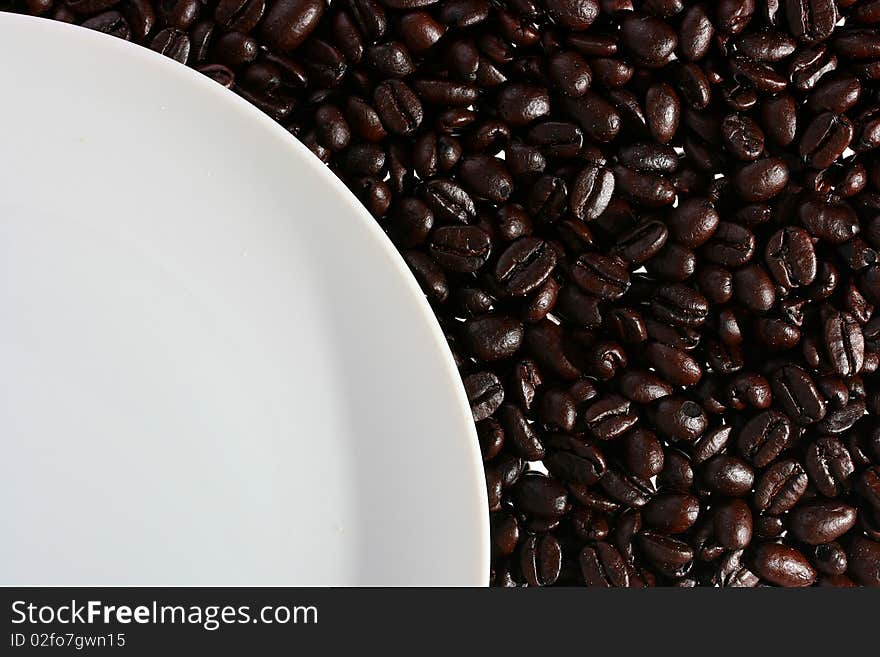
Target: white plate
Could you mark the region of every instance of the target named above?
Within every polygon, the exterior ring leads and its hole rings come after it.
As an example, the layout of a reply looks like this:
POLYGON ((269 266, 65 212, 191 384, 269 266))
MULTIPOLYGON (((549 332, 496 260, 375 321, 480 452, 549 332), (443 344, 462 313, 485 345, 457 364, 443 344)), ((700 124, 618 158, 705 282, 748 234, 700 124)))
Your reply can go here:
POLYGON ((376 224, 338 180, 283 129, 220 85, 148 50, 82 28, 9 14, 0 16, 0 436, 0 584, 479 585, 488 581, 488 522, 480 456, 466 398, 439 327, 410 273, 376 224))

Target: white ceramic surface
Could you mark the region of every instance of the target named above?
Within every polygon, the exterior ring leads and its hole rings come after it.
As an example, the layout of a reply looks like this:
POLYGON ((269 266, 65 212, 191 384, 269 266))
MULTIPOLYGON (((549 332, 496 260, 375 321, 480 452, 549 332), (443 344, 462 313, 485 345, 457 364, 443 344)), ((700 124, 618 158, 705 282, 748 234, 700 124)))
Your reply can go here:
POLYGON ((285 131, 229 91, 156 53, 85 29, 7 14, 0 16, 0 432, 0 584, 479 585, 488 581, 488 521, 480 458, 466 400, 439 327, 405 265, 377 226, 342 184, 285 131))

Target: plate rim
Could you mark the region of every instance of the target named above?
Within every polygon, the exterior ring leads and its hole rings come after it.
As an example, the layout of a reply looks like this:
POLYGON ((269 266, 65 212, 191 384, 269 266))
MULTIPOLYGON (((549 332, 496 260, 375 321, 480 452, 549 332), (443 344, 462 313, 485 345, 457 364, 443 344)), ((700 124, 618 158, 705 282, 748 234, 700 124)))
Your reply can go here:
POLYGON ((367 248, 373 249, 387 261, 404 287, 426 328, 443 367, 443 373, 456 399, 463 426, 460 435, 470 462, 462 465, 462 473, 473 478, 478 496, 477 505, 479 554, 474 556, 479 581, 473 581, 472 586, 488 586, 490 576, 490 537, 488 500, 483 463, 476 429, 467 397, 457 366, 438 320, 420 286, 401 255, 375 219, 341 180, 304 145, 280 124, 234 92, 222 86, 196 70, 169 58, 144 46, 80 26, 46 18, 0 11, 0 26, 11 25, 12 29, 39 30, 62 33, 68 38, 76 39, 99 48, 117 51, 125 56, 139 60, 140 65, 161 68, 166 76, 176 76, 181 83, 195 87, 198 93, 213 95, 218 103, 225 103, 230 110, 245 115, 248 121, 258 122, 297 159, 315 175, 321 178, 346 204, 354 220, 364 225, 371 241, 367 248))

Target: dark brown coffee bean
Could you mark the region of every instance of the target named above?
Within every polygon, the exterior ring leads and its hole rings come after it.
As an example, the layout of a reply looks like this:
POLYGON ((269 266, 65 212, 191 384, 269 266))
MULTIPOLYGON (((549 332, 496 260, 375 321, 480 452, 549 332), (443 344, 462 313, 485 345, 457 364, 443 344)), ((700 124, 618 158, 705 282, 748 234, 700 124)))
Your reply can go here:
POLYGON ((660 573, 667 577, 674 577, 688 571, 687 570, 694 560, 694 549, 684 541, 649 530, 646 530, 638 533, 637 539, 639 550, 660 573))
POLYGON ((632 585, 630 580, 629 571, 623 558, 618 550, 607 542, 598 542, 592 547, 585 547, 580 551, 579 560, 583 579, 587 586, 603 587, 607 588, 628 587, 632 585))
POLYGON ((787 365, 776 371, 772 378, 774 398, 792 420, 798 424, 805 425, 820 421, 825 417, 826 410, 824 401, 810 375, 800 367, 793 365, 787 365))
POLYGON ((794 141, 797 129, 797 106, 794 97, 786 92, 767 99, 761 106, 761 120, 766 136, 781 146, 787 146, 794 141))
POLYGON ((591 90, 589 90, 579 98, 559 98, 559 104, 563 111, 578 123, 586 136, 593 141, 602 143, 612 141, 617 135, 621 126, 621 117, 617 110, 606 100, 591 90))
POLYGON ((674 30, 666 22, 651 16, 646 16, 632 13, 625 16, 621 24, 621 43, 633 56, 639 62, 650 66, 664 64, 677 45, 678 39, 674 30))
POLYGON ((768 200, 779 194, 789 181, 789 169, 781 158, 764 158, 742 167, 737 173, 734 179, 736 190, 743 199, 751 202, 768 200))
POLYGON ((813 119, 800 139, 799 152, 802 158, 812 167, 818 169, 825 169, 835 162, 849 145, 853 136, 853 126, 851 122, 845 115, 828 112, 823 112, 813 119))
POLYGON ((506 359, 516 353, 522 344, 524 333, 522 323, 508 316, 490 314, 470 319, 465 322, 463 332, 464 338, 471 351, 481 360, 489 362, 506 359))
POLYGON ((558 578, 561 570, 562 558, 562 552, 559 542, 552 534, 547 534, 540 537, 534 536, 528 537, 520 548, 520 569, 528 584, 532 586, 548 586, 554 584, 558 578))
POLYGON ((461 159, 459 166, 459 173, 462 180, 474 196, 488 199, 497 203, 504 203, 513 191, 513 180, 503 161, 497 158, 485 155, 475 155, 461 159))
POLYGON ((757 467, 763 467, 769 464, 784 450, 791 444, 791 425, 787 417, 775 411, 764 411, 753 418, 743 427, 738 436, 738 448, 741 454, 757 467))
POLYGON ((650 342, 645 350, 645 356, 648 361, 666 381, 674 385, 693 386, 701 380, 702 370, 699 364, 684 351, 658 342, 650 342))
POLYGON ((772 584, 785 587, 802 587, 812 585, 816 579, 816 572, 804 555, 795 549, 782 544, 770 543, 764 543, 757 547, 751 557, 750 561, 755 573, 760 577, 772 584))
POLYGON ((463 383, 470 402, 474 420, 478 422, 492 415, 502 403, 504 398, 504 390, 497 376, 490 372, 478 372, 464 379, 463 383))
POLYGON ((399 80, 387 80, 376 87, 374 94, 374 104, 383 124, 390 132, 400 135, 407 135, 416 130, 422 122, 424 115, 422 106, 416 94, 403 82, 399 80))
POLYGON ((152 49, 162 54, 183 64, 186 64, 189 58, 191 44, 189 38, 185 32, 172 28, 167 28, 157 33, 150 45, 152 49))
POLYGON ((848 565, 847 572, 859 583, 865 586, 880 587, 880 542, 860 536, 854 536, 847 551, 848 565))
POLYGON ((664 455, 662 445, 653 432, 642 429, 636 429, 624 435, 622 439, 624 447, 624 461, 628 469, 635 475, 644 479, 649 479, 662 471, 664 462, 664 455))
POLYGON ((864 361, 864 338, 860 326, 853 316, 845 312, 840 312, 832 309, 826 315, 824 322, 824 342, 830 362, 835 372, 844 377, 854 375, 861 371, 864 361))
POLYGON ((434 229, 429 241, 429 249, 432 256, 442 267, 451 271, 466 273, 476 271, 486 263, 491 252, 491 239, 484 231, 475 226, 444 226, 434 229))
POLYGON ((773 234, 767 243, 765 254, 765 260, 769 269, 779 284, 789 288, 793 288, 810 284, 815 280, 817 269, 817 260, 814 247, 809 235, 805 230, 795 227, 786 227, 773 234))
POLYGON ((547 441, 547 445, 550 451, 544 460, 548 470, 551 474, 566 482, 590 486, 598 482, 604 475, 607 469, 605 458, 599 448, 572 436, 552 436, 547 441))
POLYGON ((705 298, 692 288, 681 284, 674 284, 660 287, 651 303, 651 308, 658 319, 671 324, 682 326, 699 326, 705 321, 708 315, 708 304, 705 298))
POLYGON ((700 509, 699 501, 690 494, 675 492, 661 492, 654 496, 643 508, 642 515, 647 524, 662 533, 669 534, 677 534, 685 532, 696 522, 700 509))
POLYGON ((770 466, 759 478, 755 486, 754 501, 755 507, 760 511, 765 511, 772 514, 782 513, 794 507, 806 491, 808 480, 807 475, 800 463, 793 460, 782 460, 770 466))
POLYGON ((714 523, 715 535, 719 543, 728 550, 736 550, 744 548, 751 542, 753 530, 753 522, 752 513, 749 507, 742 499, 732 499, 724 502, 714 509, 714 523))
POLYGON ((628 269, 617 259, 594 253, 580 255, 573 265, 571 271, 572 280, 584 291, 604 299, 616 299, 625 294, 630 284, 628 269))
POLYGON ((616 187, 618 191, 633 201, 641 205, 653 208, 658 208, 672 204, 675 199, 675 188, 667 178, 657 174, 636 171, 620 166, 615 166, 613 169, 616 187))
POLYGON ((588 166, 581 170, 577 175, 572 185, 569 198, 569 206, 576 217, 582 220, 589 221, 598 218, 608 206, 615 186, 614 176, 609 169, 602 167, 588 166))
POLYGON ((509 443, 514 453, 527 461, 535 461, 544 458, 545 449, 539 437, 519 408, 510 404, 503 404, 498 412, 498 418, 505 435, 505 441, 509 443))
POLYGON ((661 143, 666 143, 672 139, 678 129, 681 111, 679 99, 672 86, 667 83, 659 83, 651 86, 647 91, 645 105, 647 122, 649 129, 656 140, 661 143))
POLYGON ((864 470, 859 476, 856 482, 856 489, 863 498, 876 510, 880 510, 880 466, 875 465, 864 470))
POLYGON ((582 419, 591 435, 599 440, 610 440, 621 435, 633 427, 638 422, 638 417, 632 413, 630 401, 620 395, 609 395, 594 402, 584 411, 582 419))
POLYGON ((716 229, 703 247, 702 252, 708 260, 724 267, 738 267, 744 265, 750 261, 754 255, 756 243, 754 234, 748 229, 736 223, 722 221, 717 224, 716 229))
POLYGON ((629 399, 639 404, 648 404, 662 397, 673 394, 674 388, 663 379, 650 371, 628 369, 622 373, 618 380, 621 393, 629 399))
POLYGON ((851 529, 855 524, 857 511, 854 507, 838 502, 813 502, 799 506, 791 511, 789 521, 789 527, 794 537, 798 540, 809 545, 817 545, 835 540, 851 529))
POLYGON ((535 238, 525 237, 515 242, 502 253, 496 265, 495 274, 500 286, 510 296, 522 296, 530 292, 543 283, 550 275, 556 263, 556 253, 547 243, 535 238))
MULTIPOLYGON (((719 454, 708 459, 704 465, 702 477, 705 486, 712 492, 731 497, 743 497, 750 491, 755 479, 754 470, 744 461, 736 457, 723 454, 719 454)), ((699 443, 693 447, 699 448, 699 443)))
POLYGON ((439 179, 428 182, 422 189, 422 197, 424 201, 431 209, 439 220, 449 223, 457 223, 466 224, 471 223, 475 220, 476 210, 473 200, 467 192, 450 180, 439 179))
POLYGON ((530 472, 521 476, 513 486, 512 494, 520 510, 530 516, 546 519, 553 519, 558 518, 565 514, 569 507, 567 491, 562 484, 539 473, 530 472))
POLYGON ((324 3, 320 0, 276 0, 269 8, 260 26, 260 33, 267 44, 282 51, 296 50, 316 28, 324 10, 324 3))
POLYGON ((449 284, 443 271, 435 261, 423 252, 415 250, 408 250, 403 254, 406 261, 423 290, 429 298, 439 303, 445 302, 449 295, 449 284))
POLYGON ((819 438, 810 444, 807 450, 805 462, 807 472, 812 483, 821 494, 827 497, 835 497, 842 493, 849 485, 849 481, 854 471, 854 466, 851 455, 844 445, 836 438, 828 436, 819 438))
POLYGON ((743 588, 751 588, 757 586, 760 581, 759 577, 752 572, 744 563, 744 549, 727 552, 721 560, 712 578, 712 583, 720 587, 743 588))
MULTIPOLYGON (((83 27, 126 40, 131 40, 132 32, 130 25, 124 17, 117 11, 108 11, 91 18, 82 23, 83 27)), ((171 58, 180 60, 179 56, 171 58)), ((162 50, 158 50, 164 54, 168 54, 162 50)))

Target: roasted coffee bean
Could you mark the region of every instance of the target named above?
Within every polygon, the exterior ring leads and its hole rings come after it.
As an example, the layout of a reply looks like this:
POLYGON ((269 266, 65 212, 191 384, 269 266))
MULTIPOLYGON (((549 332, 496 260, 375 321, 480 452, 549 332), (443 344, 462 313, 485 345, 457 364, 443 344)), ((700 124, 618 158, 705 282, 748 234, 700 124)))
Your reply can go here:
POLYGON ((662 397, 656 404, 654 423, 658 431, 664 436, 672 440, 681 440, 693 444, 708 426, 708 420, 702 408, 696 402, 676 396, 662 397))
MULTIPOLYGON (((708 459, 703 466, 702 479, 705 486, 712 492, 731 497, 742 497, 748 494, 751 489, 755 479, 754 469, 741 459, 724 454, 718 454, 708 459)), ((694 448, 699 448, 699 442, 694 448)))
POLYGON ((421 251, 409 250, 403 253, 404 258, 423 290, 430 299, 439 303, 445 302, 449 295, 449 288, 448 281, 442 269, 431 257, 421 251))
POLYGON ((779 158, 764 158, 742 167, 736 174, 734 178, 734 184, 738 193, 744 200, 752 202, 765 201, 778 195, 789 181, 789 170, 784 161, 779 158))
POLYGON ((741 588, 751 588, 757 586, 760 581, 759 577, 752 572, 744 563, 744 550, 740 549, 728 552, 721 560, 712 578, 712 584, 722 587, 741 588))
POLYGON ((678 129, 681 111, 679 98, 672 86, 667 83, 658 83, 650 87, 647 91, 645 105, 647 122, 650 132, 659 143, 666 143, 672 139, 678 129))
POLYGON ((620 260, 595 253, 588 253, 580 256, 573 265, 571 271, 572 280, 584 291, 604 299, 615 299, 624 295, 630 286, 629 272, 620 260))
POLYGON ((739 267, 749 262, 753 257, 755 250, 755 236, 749 229, 735 223, 722 221, 717 223, 716 228, 703 246, 702 252, 709 261, 725 267, 739 267))
MULTIPOLYGON (((731 431, 731 427, 727 426, 722 426, 706 431, 692 446, 691 453, 694 463, 698 465, 721 453, 725 448, 729 442, 731 431)), ((740 478, 738 472, 734 471, 734 479, 739 480, 740 478)), ((724 466, 720 470, 725 471, 728 466, 724 466)))
POLYGON ((856 535, 851 541, 847 552, 848 566, 847 573, 851 575, 856 582, 865 586, 880 587, 880 542, 856 535))
POLYGON ((493 372, 478 372, 464 379, 464 385, 475 421, 478 422, 492 415, 502 403, 504 398, 504 390, 499 379, 493 372))
POLYGON ((658 342, 651 342, 645 349, 645 356, 648 361, 666 381, 674 385, 691 386, 695 385, 701 380, 702 370, 698 362, 689 356, 686 352, 658 342))
POLYGON ((407 135, 416 130, 422 122, 424 115, 422 106, 416 94, 401 80, 387 80, 376 87, 373 97, 376 109, 383 124, 390 132, 400 135, 407 135))
POLYGON ((773 464, 760 476, 755 486, 754 503, 757 510, 775 514, 782 513, 794 507, 806 491, 808 479, 803 467, 795 460, 784 460, 773 464))
POLYGON ((694 549, 684 541, 650 530, 646 530, 638 533, 637 537, 637 543, 640 553, 646 557, 653 567, 666 577, 675 577, 687 572, 694 559, 694 549))
POLYGON ((465 273, 475 271, 482 267, 488 259, 491 252, 491 239, 483 230, 475 226, 443 226, 435 229, 429 240, 429 249, 432 256, 443 268, 452 271, 465 273))
POLYGON ((654 433, 643 429, 636 429, 629 432, 622 437, 624 448, 624 461, 629 471, 643 479, 649 479, 662 471, 664 462, 664 455, 662 445, 654 433))
POLYGON ((677 492, 661 492, 654 496, 642 509, 642 515, 646 524, 665 534, 679 534, 685 532, 696 522, 700 509, 699 501, 693 495, 677 492))
POLYGON ((763 543, 756 548, 751 556, 750 561, 755 573, 760 577, 772 584, 784 587, 802 587, 812 585, 816 579, 816 573, 805 556, 797 550, 784 544, 770 543, 763 543))
POLYGON ((752 513, 749 507, 743 500, 734 499, 724 502, 716 507, 714 513, 714 523, 715 535, 719 543, 728 550, 736 550, 744 548, 752 541, 753 523, 752 513))
POLYGON ((828 436, 819 438, 810 444, 807 449, 805 463, 807 472, 811 482, 821 494, 827 497, 835 497, 842 493, 849 485, 849 480, 854 472, 854 466, 851 455, 844 445, 836 438, 828 436))
POLYGON ((633 427, 639 418, 631 412, 631 404, 626 398, 616 395, 609 395, 591 404, 584 412, 582 419, 591 435, 600 440, 608 440, 618 437, 633 427))
POLYGON ((592 485, 598 482, 604 475, 607 469, 605 458, 599 448, 572 436, 552 436, 547 441, 549 452, 544 461, 550 473, 567 482, 586 485, 592 485))
POLYGON ((622 394, 629 399, 639 404, 648 404, 660 398, 673 394, 674 388, 666 381, 652 372, 629 369, 622 373, 619 379, 619 387, 622 394))
POLYGON ((873 466, 864 470, 858 478, 856 484, 856 488, 860 495, 871 505, 877 510, 880 510, 880 466, 873 466))
POLYGON ((708 315, 708 304, 705 298, 693 289, 685 285, 674 284, 663 286, 656 290, 656 295, 651 302, 651 308, 655 315, 662 321, 681 326, 698 326, 705 322, 708 315))
POLYGON ((547 534, 540 537, 534 536, 528 537, 520 548, 520 569, 528 584, 532 586, 546 586, 554 584, 558 578, 561 570, 562 558, 562 552, 559 542, 552 534, 547 534))
POLYGON ((826 575, 841 575, 845 573, 847 569, 847 558, 845 550, 836 541, 817 545, 813 552, 813 557, 812 562, 818 571, 826 575))
POLYGON ((547 243, 535 238, 525 237, 515 242, 502 253, 496 265, 495 274, 500 286, 508 295, 517 296, 523 296, 542 284, 551 274, 556 263, 556 253, 547 243))
POLYGON ((817 265, 817 259, 814 247, 809 235, 805 230, 795 227, 786 227, 773 234, 767 243, 765 258, 768 268, 780 285, 789 288, 793 288, 810 284, 816 279, 817 265))
POLYGON ((836 373, 844 377, 854 375, 861 371, 864 361, 864 338, 860 326, 853 316, 845 312, 841 312, 831 309, 826 315, 824 323, 824 342, 830 362, 836 373))
POLYGON ((745 457, 756 467, 763 467, 769 464, 784 450, 790 445, 792 432, 790 422, 786 416, 772 410, 767 410, 757 415, 744 425, 739 434, 737 443, 740 453, 745 457))
POLYGON ((817 545, 834 541, 855 526, 857 510, 853 507, 839 502, 827 502, 811 502, 797 507, 791 511, 788 525, 794 537, 798 540, 809 545, 817 545))
POLYGON ((857 234, 860 229, 857 216, 853 209, 843 202, 829 203, 816 199, 810 199, 798 208, 798 217, 803 226, 815 237, 831 244, 841 244, 849 240, 857 234))
POLYGON ((732 113, 726 116, 721 125, 721 135, 725 148, 738 159, 745 161, 755 160, 761 155, 764 149, 764 133, 757 124, 750 118, 741 114, 732 113))
POLYGON ((787 365, 776 371, 772 378, 772 386, 775 400, 780 404, 788 416, 797 424, 805 425, 820 421, 825 417, 826 409, 824 401, 811 377, 804 369, 796 365, 787 365))
POLYGON ((449 223, 459 223, 466 224, 471 223, 475 220, 476 212, 474 201, 466 191, 452 181, 441 179, 428 182, 421 190, 423 200, 431 209, 439 220, 449 223))
POLYGON ((621 116, 612 104, 590 89, 579 98, 559 98, 559 104, 564 113, 576 121, 580 126, 586 136, 593 141, 603 143, 612 141, 617 135, 621 126, 621 116))
POLYGON ((152 49, 162 54, 183 64, 186 64, 189 58, 190 50, 191 46, 189 38, 185 32, 174 28, 167 28, 157 33, 150 45, 152 49))
POLYGON ((664 64, 677 45, 678 40, 675 32, 666 22, 651 16, 646 16, 633 13, 624 16, 621 25, 621 43, 632 55, 639 62, 649 66, 664 64))
POLYGON ((851 122, 845 115, 828 112, 822 112, 808 126, 800 140, 799 153, 810 166, 817 169, 825 169, 835 162, 849 145, 853 136, 853 126, 851 122))
MULTIPOLYGON (((127 40, 131 40, 132 32, 130 25, 119 11, 108 11, 91 18, 83 22, 81 26, 106 34, 127 40)), ((163 54, 167 54, 172 51, 165 52, 162 48, 160 40, 160 48, 153 47, 163 54)), ((180 56, 168 55, 182 63, 186 63, 185 59, 181 61, 180 56)))
POLYGON ((589 221, 598 218, 608 206, 615 185, 613 173, 608 168, 589 166, 583 169, 577 174, 570 190, 569 207, 576 217, 582 220, 589 221))
POLYGON ((558 518, 564 515, 569 507, 567 491, 564 486, 557 481, 539 473, 530 472, 521 476, 513 486, 512 494, 520 510, 526 514, 537 518, 550 519, 558 518))
POLYGON ((607 542, 598 542, 592 547, 584 547, 579 556, 579 560, 583 579, 587 586, 612 588, 632 586, 630 579, 629 570, 623 558, 618 550, 607 542))
POLYGON ((465 322, 463 332, 465 341, 476 356, 482 360, 490 362, 507 358, 516 353, 522 344, 524 332, 520 322, 510 317, 490 314, 470 319, 465 322))
POLYGON ((266 12, 260 27, 260 33, 268 45, 283 51, 295 50, 302 44, 315 29, 323 14, 325 4, 319 0, 276 0, 266 12))
POLYGON ((769 98, 761 105, 761 120, 766 136, 781 146, 787 146, 793 142, 796 135, 798 122, 796 101, 791 94, 783 93, 776 96, 769 98))
POLYGON ((639 478, 635 475, 628 474, 614 467, 609 467, 599 482, 600 487, 613 501, 635 508, 641 508, 648 502, 655 491, 653 486, 649 480, 639 478))

